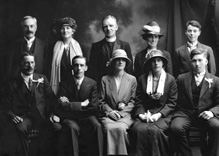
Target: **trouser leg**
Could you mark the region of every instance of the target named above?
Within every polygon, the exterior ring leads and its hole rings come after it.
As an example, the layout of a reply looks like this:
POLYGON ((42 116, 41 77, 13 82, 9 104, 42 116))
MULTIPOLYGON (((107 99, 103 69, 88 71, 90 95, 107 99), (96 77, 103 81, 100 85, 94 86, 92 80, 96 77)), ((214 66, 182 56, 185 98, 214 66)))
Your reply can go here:
POLYGON ((170 128, 172 133, 173 133, 174 140, 176 144, 176 145, 180 151, 183 155, 184 156, 192 156, 192 151, 189 146, 189 144, 186 133, 191 125, 191 119, 186 117, 176 117, 172 120, 170 128))

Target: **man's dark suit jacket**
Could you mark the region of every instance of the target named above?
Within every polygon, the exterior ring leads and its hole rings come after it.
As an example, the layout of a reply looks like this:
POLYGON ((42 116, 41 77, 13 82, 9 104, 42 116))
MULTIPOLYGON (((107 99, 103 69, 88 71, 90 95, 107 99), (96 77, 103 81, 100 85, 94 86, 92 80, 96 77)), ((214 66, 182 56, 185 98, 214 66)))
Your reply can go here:
MULTIPOLYGON (((147 52, 147 48, 143 50, 136 54, 135 60, 134 63, 134 74, 136 77, 137 78, 141 75, 145 73, 144 64, 145 60, 146 60, 145 56, 147 52)), ((165 71, 170 74, 172 75, 173 74, 172 67, 172 62, 171 57, 169 53, 169 52, 162 50, 161 50, 166 58, 168 59, 168 63, 166 67, 165 66, 165 71)))
POLYGON ((204 111, 212 111, 215 116, 219 117, 219 78, 211 74, 207 73, 205 75, 200 93, 198 107, 197 109, 193 101, 191 82, 194 76, 192 72, 190 72, 180 75, 177 80, 178 90, 178 106, 177 110, 174 115, 175 116, 183 117, 186 116, 190 116, 195 113, 199 114, 204 111))
POLYGON ((98 106, 98 100, 97 85, 95 81, 87 77, 84 77, 84 80, 83 80, 79 90, 78 90, 74 79, 72 75, 72 78, 67 80, 63 82, 61 82, 60 87, 58 94, 59 98, 63 96, 67 97, 68 98, 70 102, 68 103, 58 104, 56 108, 56 112, 61 119, 61 120, 68 119, 78 119, 85 118, 89 116, 95 116, 97 112, 98 106), (81 106, 81 102, 85 101, 88 98, 89 102, 88 106, 84 107, 81 106))
MULTIPOLYGON (((109 48, 108 50, 107 41, 104 39, 100 41, 92 44, 92 47, 90 52, 89 67, 88 76, 92 78, 96 81, 97 81, 98 85, 100 84, 101 80, 102 77, 108 74, 108 70, 106 66, 107 62, 111 59, 112 52, 117 49, 121 49, 125 50, 129 59, 133 62, 132 54, 131 53, 131 49, 129 43, 117 39, 115 42, 115 44, 112 51, 111 52, 109 48)), ((127 73, 132 74, 133 72, 133 65, 130 65, 126 70, 127 73)))
POLYGON ((19 116, 34 117, 34 114, 32 114, 37 109, 43 119, 47 118, 51 115, 53 106, 55 104, 56 100, 55 96, 51 88, 47 79, 44 75, 34 73, 33 76, 33 80, 45 79, 42 83, 34 82, 33 83, 33 87, 32 91, 29 90, 26 85, 23 78, 19 76, 8 83, 5 87, 3 93, 2 103, 5 109, 7 114, 12 118, 16 117, 14 116, 19 116))
MULTIPOLYGON (((7 69, 6 74, 8 79, 9 78, 15 78, 20 72, 20 56, 22 52, 25 52, 24 46, 25 42, 24 38, 22 38, 17 40, 10 45, 8 56, 7 69)), ((34 55, 35 61, 36 66, 35 73, 44 74, 44 69, 43 64, 44 66, 45 47, 46 46, 44 41, 36 37, 34 42, 31 48, 33 48, 32 51, 34 55)))
MULTIPOLYGON (((187 44, 186 44, 176 49, 176 50, 174 54, 174 60, 173 64, 174 66, 173 70, 174 72, 174 76, 177 77, 178 75, 192 71, 192 67, 190 61, 190 52, 188 50, 187 44)), ((198 42, 197 48, 199 48, 206 49, 208 52, 208 66, 207 68, 208 72, 214 75, 215 75, 216 71, 215 59, 214 54, 212 48, 206 45, 199 43, 198 42)))

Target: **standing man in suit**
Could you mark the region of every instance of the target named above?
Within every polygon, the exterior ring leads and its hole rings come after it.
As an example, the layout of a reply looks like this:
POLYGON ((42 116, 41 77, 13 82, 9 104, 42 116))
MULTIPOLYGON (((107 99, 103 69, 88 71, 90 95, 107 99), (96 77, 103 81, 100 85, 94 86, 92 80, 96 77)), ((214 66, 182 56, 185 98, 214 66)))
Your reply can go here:
MULTIPOLYGON (((137 53, 135 58, 134 65, 134 74, 136 77, 137 78, 141 75, 145 73, 144 64, 144 63, 146 60, 151 51, 159 49, 158 48, 158 43, 160 39, 163 35, 160 33, 161 29, 157 22, 153 21, 150 22, 143 26, 142 31, 145 33, 143 34, 142 35, 143 39, 147 42, 147 48, 137 53)), ((161 50, 161 51, 166 58, 168 59, 168 63, 164 68, 166 72, 172 75, 173 74, 172 69, 172 61, 169 52, 165 51, 166 50, 161 50)))
POLYGON ((173 61, 174 66, 173 71, 174 69, 174 76, 176 77, 181 74, 191 71, 192 71, 192 66, 190 60, 190 54, 193 49, 200 48, 205 49, 207 50, 207 54, 208 64, 206 68, 207 68, 208 72, 214 75, 215 75, 216 71, 216 68, 214 54, 212 48, 206 45, 202 44, 198 41, 198 39, 201 33, 201 27, 200 23, 194 20, 193 20, 186 22, 186 27, 185 34, 187 38, 187 43, 177 49, 176 50, 174 54, 174 63, 173 61))
POLYGON ((21 54, 21 53, 26 52, 33 54, 35 58, 35 72, 37 73, 44 74, 44 70, 43 63, 44 65, 45 42, 35 36, 37 29, 37 20, 35 17, 29 16, 24 16, 21 20, 21 25, 23 33, 23 37, 17 40, 11 44, 8 55, 7 76, 7 78, 13 78, 19 75, 19 58, 21 54))
POLYGON ((58 114, 61 119, 62 130, 60 136, 58 144, 59 148, 58 154, 62 155, 66 152, 64 149, 67 145, 67 153, 74 156, 79 156, 79 133, 80 137, 84 138, 87 149, 87 156, 103 156, 103 139, 102 128, 96 117, 98 108, 98 100, 97 85, 95 81, 89 78, 84 76, 86 70, 87 72, 86 58, 82 56, 78 55, 73 58, 72 62, 72 66, 74 73, 71 79, 67 79, 63 82, 61 82, 60 87, 58 94, 59 103, 56 108, 58 114), (70 134, 71 137, 69 137, 69 132, 70 134))
MULTIPOLYGON (((121 49, 125 50, 129 59, 133 62, 133 60, 130 46, 128 42, 122 41, 117 38, 116 33, 118 29, 118 25, 117 20, 114 16, 110 15, 106 15, 102 20, 102 29, 105 35, 104 39, 98 42, 92 44, 92 47, 90 53, 89 68, 90 66, 89 76, 95 80, 97 81, 99 87, 101 80, 103 76, 108 74, 108 69, 106 65, 109 60, 110 60, 112 56, 112 52, 116 50, 117 49, 121 49)), ((133 65, 130 65, 126 70, 127 73, 132 74, 133 72, 133 65)))
POLYGON ((52 108, 56 101, 56 99, 47 79, 44 75, 34 73, 35 65, 34 55, 26 52, 21 55, 20 62, 21 71, 19 75, 14 79, 9 82, 5 87, 3 91, 2 104, 4 109, 4 113, 6 118, 5 120, 7 124, 5 131, 7 139, 4 145, 6 149, 8 149, 7 153, 11 156, 35 156, 48 155, 46 148, 49 148, 47 142, 52 133, 51 133, 50 129, 51 123, 49 119, 53 122, 58 122, 59 118, 53 114, 52 108), (32 143, 30 136, 31 129, 35 131, 31 134, 39 137, 35 146, 35 154, 30 151, 31 146, 30 142, 32 143), (22 145, 21 149, 17 148, 22 145))
POLYGON ((198 48, 191 51, 190 57, 191 59, 192 71, 181 75, 179 75, 177 83, 178 83, 178 107, 173 117, 170 128, 174 135, 175 140, 179 149, 183 156, 192 156, 192 152, 189 146, 186 134, 188 130, 191 126, 195 124, 203 130, 208 132, 209 136, 209 140, 206 151, 202 152, 203 156, 219 156, 219 94, 219 78, 209 73, 206 69, 208 62, 207 56, 209 52, 205 49, 198 48))

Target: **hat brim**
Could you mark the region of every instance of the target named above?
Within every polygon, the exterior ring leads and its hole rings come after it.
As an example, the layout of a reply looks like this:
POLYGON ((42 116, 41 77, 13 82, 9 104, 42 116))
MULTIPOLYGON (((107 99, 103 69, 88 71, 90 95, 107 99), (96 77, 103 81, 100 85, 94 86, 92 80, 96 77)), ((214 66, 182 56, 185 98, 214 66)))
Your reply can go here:
POLYGON ((115 59, 122 58, 126 59, 126 67, 130 66, 132 63, 132 62, 128 57, 124 57, 118 56, 120 57, 115 57, 109 60, 108 65, 108 66, 112 66, 112 65, 115 60, 115 59))
POLYGON ((151 57, 151 58, 146 60, 144 63, 144 68, 150 68, 151 67, 151 63, 152 59, 157 58, 161 58, 163 62, 163 65, 166 66, 168 62, 168 59, 166 57, 162 56, 153 56, 155 57, 151 57))
POLYGON ((145 32, 141 34, 141 36, 154 35, 158 35, 159 37, 163 37, 164 35, 160 33, 155 33, 149 32, 151 33, 145 33, 145 32))

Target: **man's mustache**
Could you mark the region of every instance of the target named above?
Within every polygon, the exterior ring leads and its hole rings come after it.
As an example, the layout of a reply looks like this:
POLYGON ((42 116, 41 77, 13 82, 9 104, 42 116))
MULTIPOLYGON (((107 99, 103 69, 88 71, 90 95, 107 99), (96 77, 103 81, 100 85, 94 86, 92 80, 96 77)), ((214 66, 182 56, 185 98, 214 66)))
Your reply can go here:
POLYGON ((25 71, 30 71, 36 69, 36 67, 32 68, 33 67, 24 67, 23 69, 27 70, 25 71))
POLYGON ((27 30, 25 33, 28 34, 33 34, 35 32, 27 30))

